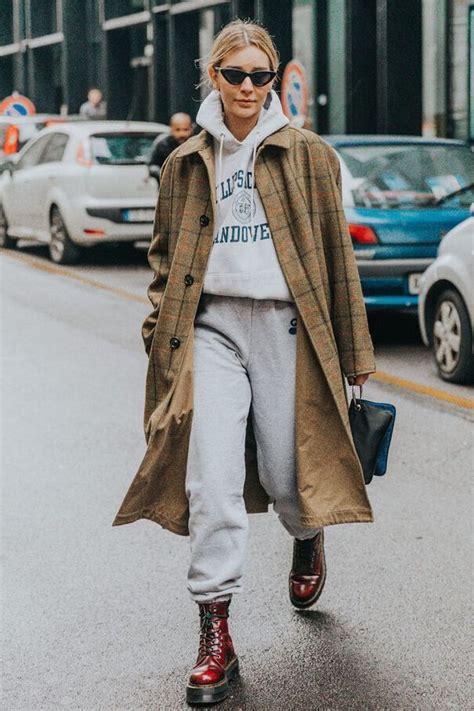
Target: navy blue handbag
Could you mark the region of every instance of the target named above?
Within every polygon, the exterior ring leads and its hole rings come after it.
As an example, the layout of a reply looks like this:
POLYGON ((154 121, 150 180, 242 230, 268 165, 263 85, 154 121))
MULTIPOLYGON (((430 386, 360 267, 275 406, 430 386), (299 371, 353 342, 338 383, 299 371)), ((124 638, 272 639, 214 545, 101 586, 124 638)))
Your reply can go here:
POLYGON ((389 450, 395 422, 396 410, 394 405, 386 403, 374 402, 362 399, 362 389, 360 385, 360 398, 356 397, 355 386, 352 386, 352 398, 349 409, 349 419, 354 443, 363 471, 365 484, 369 484, 374 476, 381 476, 386 473, 389 450))

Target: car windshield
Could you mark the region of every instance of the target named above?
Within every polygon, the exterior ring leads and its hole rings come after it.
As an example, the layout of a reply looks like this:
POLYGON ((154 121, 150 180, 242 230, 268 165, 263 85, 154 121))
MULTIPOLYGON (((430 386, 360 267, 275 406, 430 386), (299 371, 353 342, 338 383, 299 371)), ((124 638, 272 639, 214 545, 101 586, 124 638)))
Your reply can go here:
POLYGON ((144 133, 133 132, 135 133, 122 133, 98 134, 91 136, 91 151, 93 160, 99 164, 114 165, 121 165, 142 164, 146 162, 146 157, 150 150, 153 142, 157 134, 148 132, 144 133))
POLYGON ((370 145, 342 146, 338 148, 352 178, 350 187, 355 206, 373 208, 403 208, 436 207, 438 202, 445 208, 468 208, 474 200, 474 188, 465 189, 474 182, 474 154, 468 146, 457 145, 411 144, 375 144, 370 145))

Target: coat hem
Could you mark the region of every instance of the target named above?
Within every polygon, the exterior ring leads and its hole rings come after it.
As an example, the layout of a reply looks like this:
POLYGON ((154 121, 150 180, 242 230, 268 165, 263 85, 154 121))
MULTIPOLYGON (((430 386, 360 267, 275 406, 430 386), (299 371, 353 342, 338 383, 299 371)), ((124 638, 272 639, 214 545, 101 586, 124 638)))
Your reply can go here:
POLYGON ((189 536, 189 531, 187 526, 183 526, 177 522, 164 516, 160 515, 159 517, 151 513, 143 512, 135 512, 137 513, 126 515, 117 515, 112 524, 112 526, 117 526, 129 524, 137 521, 141 519, 149 520, 178 535, 185 536, 189 536))
POLYGON ((325 526, 349 523, 374 523, 374 518, 373 513, 367 509, 350 509, 348 510, 338 510, 322 516, 304 516, 300 517, 300 523, 303 527, 312 528, 327 527, 325 526))
MULTIPOLYGON (((374 517, 371 511, 366 509, 350 509, 348 510, 339 510, 325 516, 315 517, 306 516, 300 517, 300 523, 303 527, 314 528, 325 527, 331 525, 354 523, 370 523, 374 522, 374 517)), ((135 512, 137 513, 126 515, 117 515, 113 522, 112 526, 117 526, 129 524, 141 519, 149 520, 178 535, 185 536, 189 535, 188 525, 184 526, 173 520, 161 515, 157 516, 152 513, 142 512, 135 512)))

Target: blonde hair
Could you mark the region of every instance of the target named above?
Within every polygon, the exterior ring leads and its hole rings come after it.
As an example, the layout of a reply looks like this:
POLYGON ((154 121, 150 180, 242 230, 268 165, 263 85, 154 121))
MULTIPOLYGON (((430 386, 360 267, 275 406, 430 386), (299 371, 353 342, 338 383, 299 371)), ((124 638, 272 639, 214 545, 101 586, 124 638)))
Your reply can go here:
POLYGON ((252 45, 264 52, 269 60, 271 69, 277 72, 279 64, 279 54, 271 36, 264 27, 251 20, 237 19, 225 25, 215 38, 209 55, 199 60, 202 76, 199 86, 206 84, 212 86, 209 76, 209 68, 219 66, 225 56, 231 52, 252 45))

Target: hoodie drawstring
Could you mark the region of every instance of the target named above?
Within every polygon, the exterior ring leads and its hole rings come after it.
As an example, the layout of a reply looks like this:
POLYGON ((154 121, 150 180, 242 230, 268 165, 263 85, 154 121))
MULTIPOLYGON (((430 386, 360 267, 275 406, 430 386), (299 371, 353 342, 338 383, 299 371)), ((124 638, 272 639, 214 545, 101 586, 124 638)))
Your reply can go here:
MULTIPOLYGON (((251 239, 253 239, 254 233, 254 197, 255 175, 255 167, 257 147, 259 132, 256 132, 254 136, 252 154, 252 180, 250 198, 250 215, 251 239)), ((221 185, 223 177, 223 151, 225 135, 222 131, 220 135, 218 162, 218 182, 216 188, 216 204, 219 200, 219 186, 221 185)))
POLYGON ((251 240, 253 240, 254 232, 254 196, 255 174, 255 166, 257 146, 258 131, 254 137, 253 147, 252 162, 252 180, 250 202, 250 215, 251 219, 250 223, 251 227, 251 240))

